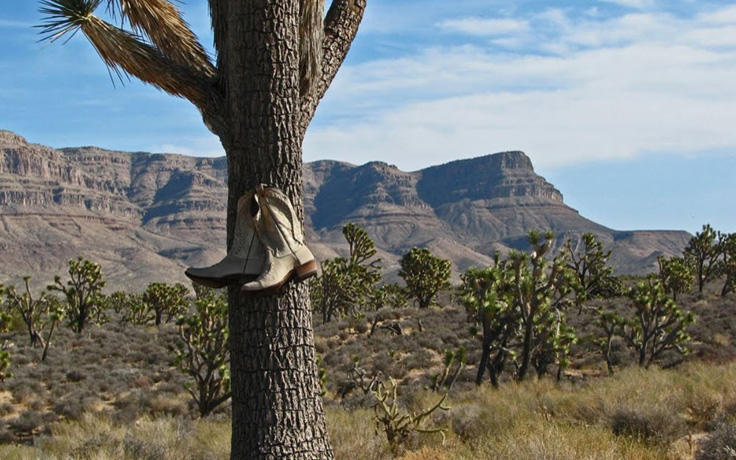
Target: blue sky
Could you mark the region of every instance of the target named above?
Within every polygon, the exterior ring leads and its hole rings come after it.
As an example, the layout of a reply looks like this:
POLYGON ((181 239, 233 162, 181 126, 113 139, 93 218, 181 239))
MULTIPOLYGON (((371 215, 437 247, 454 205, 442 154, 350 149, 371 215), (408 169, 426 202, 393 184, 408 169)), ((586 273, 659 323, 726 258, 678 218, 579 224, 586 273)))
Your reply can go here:
MULTIPOLYGON (((736 232, 736 21, 736 2, 691 0, 523 0, 514 2, 490 0, 370 0, 367 14, 350 56, 319 109, 304 145, 306 161, 327 158, 359 164, 379 159, 409 170, 505 150, 525 150, 538 171, 561 190, 567 202, 586 216, 615 229, 683 229, 693 232, 706 222, 723 231, 736 232)), ((81 33, 66 44, 40 44, 34 25, 41 21, 36 1, 13 1, 0 7, 0 129, 12 129, 33 142, 59 147, 93 145, 116 150, 170 152, 204 156, 223 155, 219 141, 204 128, 198 113, 190 104, 133 81, 113 84, 101 61, 81 33)), ((206 0, 184 0, 185 16, 207 47, 211 42, 206 0)))

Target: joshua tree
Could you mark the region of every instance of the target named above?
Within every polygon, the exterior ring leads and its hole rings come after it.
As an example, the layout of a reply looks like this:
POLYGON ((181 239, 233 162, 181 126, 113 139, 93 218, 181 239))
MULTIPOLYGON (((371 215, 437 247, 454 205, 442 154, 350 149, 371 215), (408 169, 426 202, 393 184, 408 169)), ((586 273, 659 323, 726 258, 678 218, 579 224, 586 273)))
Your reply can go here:
POLYGON ((691 265, 685 257, 673 257, 668 259, 663 256, 657 258, 659 270, 659 277, 666 293, 671 294, 673 300, 676 301, 677 294, 690 292, 692 288, 694 278, 691 265))
POLYGON ((195 388, 187 388, 197 404, 201 418, 205 417, 231 397, 231 383, 228 365, 228 345, 229 333, 227 325, 227 303, 221 294, 209 289, 197 289, 193 313, 180 316, 177 320, 180 340, 176 354, 175 362, 178 368, 194 380, 195 388))
POLYGON ((736 287, 736 233, 732 233, 728 234, 719 234, 721 256, 722 254, 721 272, 724 277, 724 284, 721 291, 721 296, 724 296, 731 292, 733 292, 736 287))
POLYGON ((702 232, 698 232, 695 236, 691 238, 685 250, 685 255, 693 264, 695 268, 695 273, 698 286, 698 292, 702 293, 705 283, 718 273, 721 253, 717 232, 708 224, 703 226, 702 232))
MULTIPOLYGON (((544 258, 552 249, 553 233, 548 231, 543 238, 538 231, 530 231, 529 241, 533 248, 532 253, 528 255, 523 253, 515 252, 510 255, 508 263, 512 271, 511 282, 511 292, 513 292, 513 301, 517 306, 521 319, 522 337, 521 363, 517 373, 518 380, 524 380, 536 353, 543 344, 548 349, 547 344, 555 349, 554 353, 562 357, 556 347, 549 344, 559 339, 558 334, 564 330, 563 336, 568 337, 570 333, 564 325, 564 310, 571 302, 569 296, 574 285, 574 274, 568 266, 564 255, 556 257, 551 264, 544 258)), ((537 371, 542 372, 538 366, 537 371)), ((565 343, 570 342, 566 338, 565 343)))
POLYGON ((476 384, 480 385, 487 369, 493 386, 498 389, 500 382, 499 377, 503 371, 507 361, 512 354, 510 342, 516 338, 520 327, 520 315, 510 287, 510 271, 506 269, 506 264, 498 262, 497 254, 495 267, 481 268, 471 268, 461 277, 463 282, 460 291, 459 299, 466 309, 470 319, 478 325, 482 335, 481 356, 476 375, 476 384))
MULTIPOLYGON (((273 184, 285 191, 303 220, 302 141, 318 105, 345 58, 362 19, 367 0, 333 0, 325 17, 323 0, 209 0, 216 58, 212 61, 170 0, 42 0, 43 11, 48 17, 43 29, 50 40, 81 29, 110 69, 137 78, 175 96, 188 99, 199 109, 208 128, 219 137, 228 158, 228 183, 227 245, 232 245, 238 198, 259 183, 273 184), (133 28, 129 32, 106 22, 93 13, 104 2, 133 28)), ((231 459, 320 459, 333 457, 327 438, 316 370, 308 290, 305 284, 291 284, 278 296, 249 297, 232 287, 229 293, 229 312, 233 406, 231 459)))
POLYGON ((609 298, 623 293, 620 281, 613 274, 613 268, 608 263, 612 250, 604 251, 602 242, 591 233, 584 233, 581 240, 583 247, 579 249, 580 241, 574 249, 572 240, 568 239, 562 249, 568 259, 568 267, 572 269, 576 275, 578 284, 576 291, 581 311, 584 302, 589 299, 596 298, 609 298))
POLYGON ((400 259, 401 268, 399 274, 406 284, 406 291, 409 298, 414 298, 420 308, 427 308, 433 304, 439 291, 450 287, 449 279, 451 275, 451 261, 434 256, 427 248, 414 247, 400 259))
MULTIPOLYGON (((12 373, 7 370, 10 368, 11 362, 10 354, 4 343, 0 348, 0 383, 4 383, 5 379, 11 377, 12 373)), ((8 329, 12 320, 12 315, 8 312, 0 308, 0 332, 7 332, 8 329)), ((4 291, 3 287, 0 283, 0 297, 4 291)))
POLYGON ((8 309, 19 314, 27 329, 31 346, 35 347, 40 342, 39 325, 42 316, 48 309, 48 304, 45 292, 38 297, 34 298, 29 285, 31 276, 24 276, 25 292, 19 294, 14 286, 9 286, 6 291, 8 309))
POLYGON ((106 283, 100 265, 79 257, 69 261, 69 280, 65 285, 59 276, 55 276, 55 283, 48 286, 48 290, 61 292, 65 298, 65 314, 69 326, 74 332, 81 334, 87 325, 91 323, 99 324, 105 321, 104 311, 107 305, 101 292, 106 283))
POLYGON ((627 344, 638 353, 638 365, 647 368, 666 352, 671 350, 683 354, 687 352, 686 345, 690 338, 686 328, 695 321, 695 316, 690 312, 684 312, 666 295, 665 290, 660 281, 651 276, 647 281, 638 283, 629 293, 632 303, 633 311, 630 317, 622 323, 622 334, 627 344))
POLYGON ((377 252, 373 241, 360 226, 350 223, 341 229, 349 245, 349 258, 336 258, 324 262, 322 268, 322 274, 311 281, 310 288, 313 303, 317 311, 321 313, 324 323, 331 321, 335 315, 344 316, 354 314, 367 297, 375 290, 375 286, 381 276, 380 259, 368 260, 374 257, 377 252))
POLYGON ((185 311, 188 302, 186 297, 188 293, 188 289, 183 285, 179 283, 172 285, 159 282, 155 282, 149 284, 141 299, 152 314, 155 325, 159 326, 165 319, 166 323, 185 311))

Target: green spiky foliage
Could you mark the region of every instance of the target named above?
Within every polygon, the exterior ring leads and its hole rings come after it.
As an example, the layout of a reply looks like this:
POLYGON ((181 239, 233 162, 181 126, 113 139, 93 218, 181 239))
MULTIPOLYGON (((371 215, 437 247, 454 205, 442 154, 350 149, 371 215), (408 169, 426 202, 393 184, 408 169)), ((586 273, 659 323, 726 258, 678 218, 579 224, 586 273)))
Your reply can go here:
POLYGON ((608 298, 624 294, 622 283, 613 274, 613 268, 608 263, 612 250, 605 251, 602 242, 591 233, 584 233, 581 240, 574 245, 572 239, 568 239, 562 249, 568 261, 568 267, 576 273, 578 303, 581 308, 586 300, 596 298, 608 298))
POLYGON ((194 311, 190 314, 181 315, 177 320, 180 341, 177 343, 175 363, 180 371, 190 376, 195 383, 187 389, 196 403, 201 417, 205 417, 231 397, 229 362, 229 335, 227 301, 223 294, 211 289, 195 287, 194 311))
POLYGON ((351 223, 343 227, 343 233, 349 245, 349 257, 331 259, 322 263, 322 274, 312 279, 310 283, 310 291, 315 310, 322 315, 323 322, 328 322, 335 318, 355 315, 363 305, 367 303, 368 297, 375 289, 376 283, 380 280, 381 274, 380 259, 375 258, 376 251, 374 242, 360 226, 351 223))
POLYGON ((189 291, 182 283, 170 284, 158 282, 154 282, 149 284, 142 296, 142 300, 145 306, 153 318, 154 325, 158 326, 164 321, 168 322, 185 312, 188 303, 187 296, 189 291))
POLYGON ((564 371, 570 364, 569 358, 572 346, 578 341, 575 329, 567 324, 566 315, 557 308, 544 311, 538 322, 535 332, 535 346, 532 356, 532 364, 540 378, 548 373, 550 366, 557 365, 556 379, 560 381, 564 371))
POLYGON ((404 308, 408 306, 408 299, 406 291, 403 287, 396 283, 384 283, 374 288, 369 296, 368 303, 372 310, 379 310, 383 308, 404 308))
POLYGON ((101 324, 107 321, 105 310, 106 305, 102 291, 106 283, 100 265, 80 257, 70 260, 68 272, 69 280, 64 284, 60 276, 56 276, 54 284, 48 286, 49 291, 58 291, 63 295, 66 301, 64 305, 66 319, 69 327, 76 333, 82 333, 89 324, 101 324))
POLYGON ((629 293, 632 308, 630 313, 621 324, 621 332, 622 336, 629 346, 635 350, 638 356, 638 365, 647 368, 670 351, 682 354, 688 353, 687 344, 691 339, 687 331, 687 327, 695 322, 694 313, 682 311, 673 300, 666 295, 665 289, 661 282, 653 276, 646 281, 639 282, 629 293))
POLYGON ((701 232, 697 232, 695 236, 691 238, 684 252, 685 256, 693 264, 699 293, 702 293, 706 283, 718 274, 721 254, 718 239, 718 233, 708 224, 704 224, 701 232))
POLYGON ((433 255, 427 248, 414 247, 400 259, 400 267, 399 275, 403 280, 406 286, 406 291, 409 298, 414 300, 419 308, 427 308, 433 305, 439 292, 450 288, 451 265, 450 261, 433 255))
POLYGON ((116 291, 111 294, 104 297, 104 301, 107 309, 111 310, 120 315, 120 322, 137 325, 145 325, 153 322, 154 318, 152 313, 143 300, 143 293, 128 293, 121 291, 116 291))
POLYGON ((660 256, 657 258, 659 270, 659 278, 666 292, 676 301, 678 294, 686 293, 691 291, 695 277, 694 277, 692 265, 685 257, 677 257, 667 258, 660 256))

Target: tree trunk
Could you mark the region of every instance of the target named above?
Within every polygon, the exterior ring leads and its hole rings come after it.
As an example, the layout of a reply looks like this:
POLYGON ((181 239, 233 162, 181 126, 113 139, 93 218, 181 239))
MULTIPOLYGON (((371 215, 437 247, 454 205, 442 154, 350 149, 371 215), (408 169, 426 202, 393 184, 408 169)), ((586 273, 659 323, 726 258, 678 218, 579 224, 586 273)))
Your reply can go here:
POLYGON ((525 332, 522 351, 522 362, 518 372, 518 380, 522 382, 525 378, 530 366, 531 360, 531 352, 533 337, 533 331, 534 327, 533 316, 530 314, 525 325, 525 332))
MULTIPOLYGON (((279 295, 259 297, 242 294, 238 287, 231 288, 229 294, 229 314, 233 420, 231 460, 275 459, 332 459, 333 455, 328 442, 316 366, 309 296, 306 284, 289 283, 279 295)), ((223 64, 226 119, 229 125, 228 134, 222 139, 228 160, 228 247, 232 244, 238 198, 259 183, 276 185, 289 196, 299 216, 303 220, 302 187, 302 164, 300 119, 298 35, 299 1, 250 0, 228 2, 225 18, 227 34, 223 64)))
POLYGON ((485 339, 482 348, 482 353, 481 358, 479 364, 475 382, 478 386, 482 384, 484 374, 489 364, 489 359, 491 350, 489 344, 485 344, 485 339))
POLYGON ((639 351, 639 356, 638 365, 641 367, 645 367, 646 363, 647 346, 647 342, 645 341, 644 340, 639 351))

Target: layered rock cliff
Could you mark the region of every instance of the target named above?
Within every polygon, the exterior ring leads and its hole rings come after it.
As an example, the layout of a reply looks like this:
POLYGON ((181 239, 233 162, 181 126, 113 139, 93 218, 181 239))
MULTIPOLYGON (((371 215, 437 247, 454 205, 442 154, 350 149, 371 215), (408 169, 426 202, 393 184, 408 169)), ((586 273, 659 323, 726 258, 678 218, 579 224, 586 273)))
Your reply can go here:
MULTIPOLYGON (((195 158, 178 155, 112 152, 93 147, 55 149, 30 143, 15 133, 0 130, 0 255, 5 262, 0 270, 0 282, 15 282, 26 273, 44 283, 63 271, 67 260, 80 254, 101 262, 114 287, 140 288, 152 280, 184 281, 183 270, 188 265, 209 265, 224 256, 227 170, 225 158, 195 158)), ((413 246, 425 246, 454 262, 456 273, 474 265, 488 264, 494 251, 525 246, 525 234, 531 229, 553 229, 561 238, 578 238, 584 232, 593 231, 615 250, 612 259, 622 272, 641 272, 652 268, 657 254, 676 254, 688 241, 686 232, 617 232, 588 220, 564 204, 561 192, 535 173, 530 159, 522 152, 508 152, 460 161, 407 173, 380 161, 359 166, 333 161, 320 161, 304 165, 305 202, 308 240, 318 256, 324 258, 347 252, 340 228, 349 221, 362 225, 375 240, 389 273, 396 271, 398 257, 413 246)))

